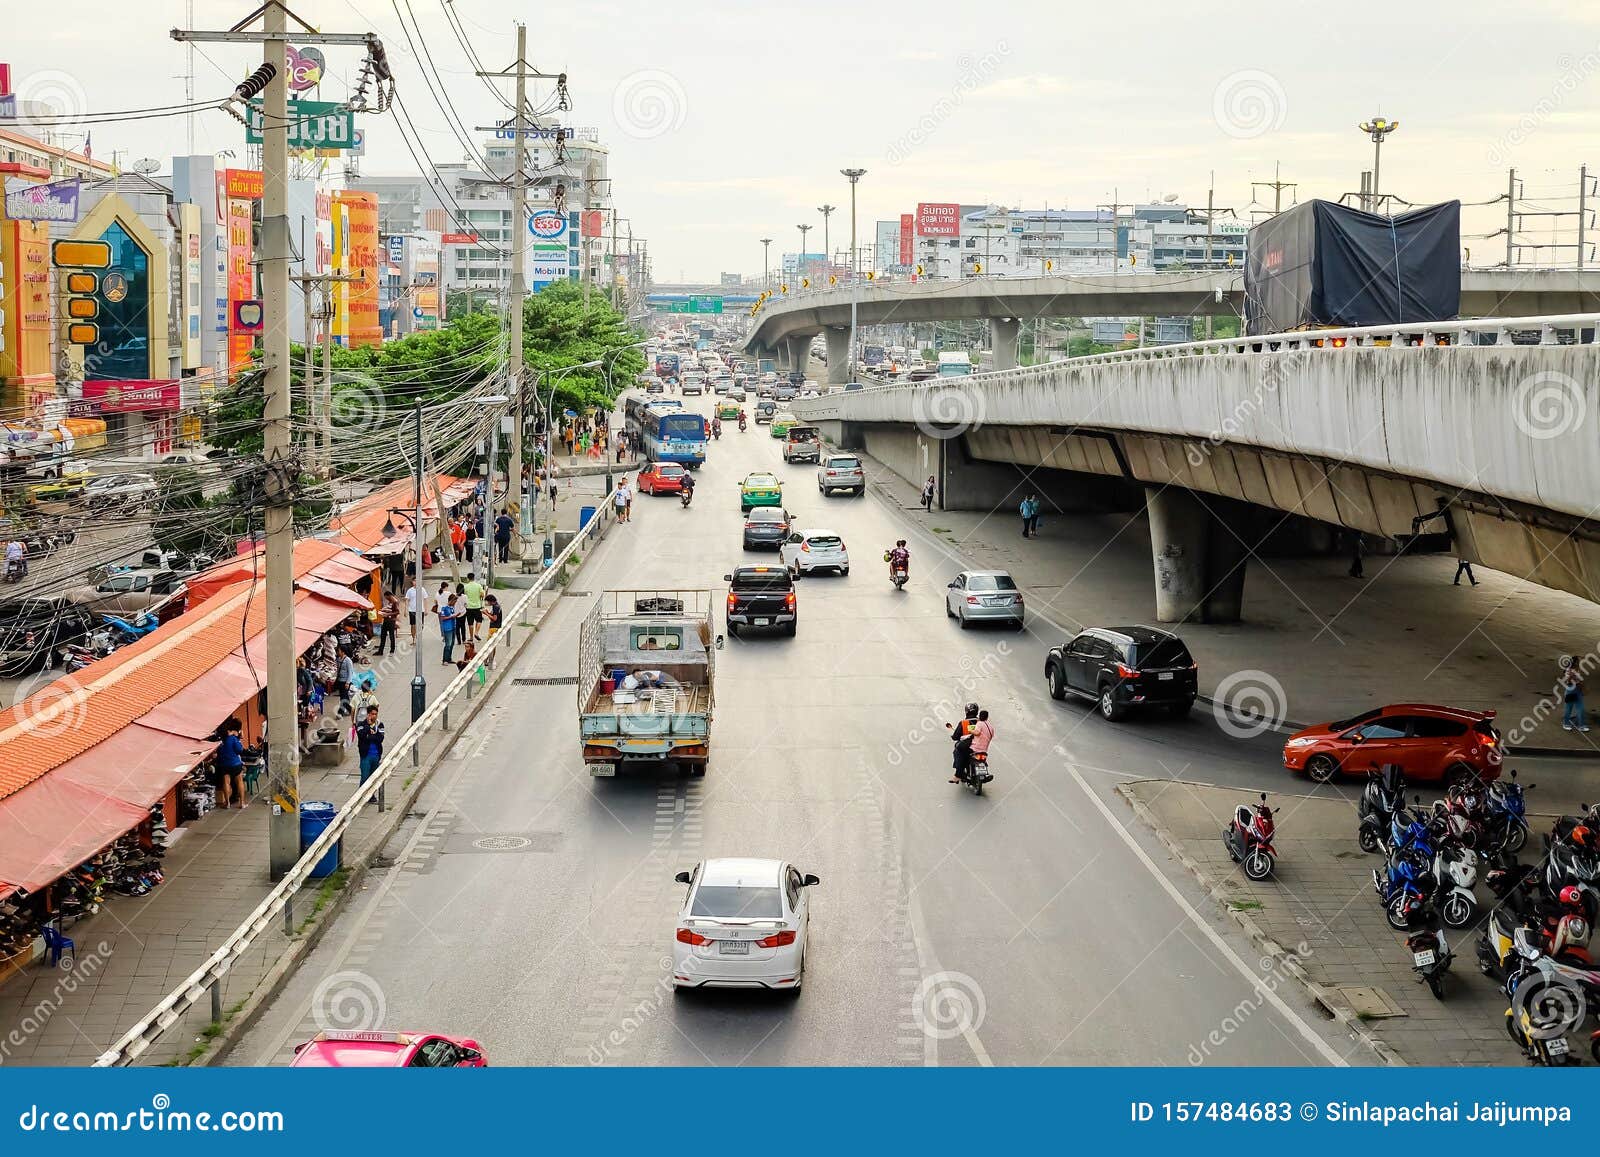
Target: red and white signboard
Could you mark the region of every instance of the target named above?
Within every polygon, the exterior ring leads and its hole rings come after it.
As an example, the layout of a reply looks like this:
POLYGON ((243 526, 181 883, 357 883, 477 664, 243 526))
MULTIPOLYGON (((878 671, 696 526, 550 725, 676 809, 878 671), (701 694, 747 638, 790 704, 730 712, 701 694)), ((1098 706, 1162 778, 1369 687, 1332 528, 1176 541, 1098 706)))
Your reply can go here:
POLYGON ((441 245, 474 245, 478 243, 478 235, 470 233, 446 232, 441 235, 441 245))
POLYGON ((960 235, 959 203, 918 203, 916 215, 916 235, 924 237, 955 237, 960 235))
POLYGON ((180 382, 176 380, 108 380, 90 379, 83 382, 82 401, 95 405, 100 413, 154 411, 177 411, 180 407, 180 382))
POLYGON ((585 210, 581 218, 581 228, 582 236, 588 238, 597 238, 604 235, 604 212, 600 210, 585 210))
POLYGON ((910 266, 913 262, 913 244, 915 221, 913 214, 901 214, 899 225, 899 247, 898 264, 902 266, 910 266))

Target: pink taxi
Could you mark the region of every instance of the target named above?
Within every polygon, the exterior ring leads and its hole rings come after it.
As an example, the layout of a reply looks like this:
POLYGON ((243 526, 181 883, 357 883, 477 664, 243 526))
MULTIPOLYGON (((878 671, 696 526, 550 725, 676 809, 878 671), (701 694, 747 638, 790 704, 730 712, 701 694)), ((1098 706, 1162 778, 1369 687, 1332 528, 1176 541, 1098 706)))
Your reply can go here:
POLYGON ((487 1062, 480 1045, 473 1039, 452 1037, 439 1034, 371 1031, 324 1032, 296 1047, 293 1067, 485 1067, 487 1062))

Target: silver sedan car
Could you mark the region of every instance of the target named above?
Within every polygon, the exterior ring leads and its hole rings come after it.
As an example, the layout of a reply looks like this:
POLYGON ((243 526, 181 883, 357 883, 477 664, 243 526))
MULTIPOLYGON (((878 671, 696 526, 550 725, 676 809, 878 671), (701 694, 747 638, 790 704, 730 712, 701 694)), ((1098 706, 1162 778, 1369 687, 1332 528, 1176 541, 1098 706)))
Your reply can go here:
POLYGON ((997 570, 963 571, 948 584, 946 596, 946 616, 958 619, 963 630, 972 622, 1003 621, 1020 630, 1024 624, 1024 597, 1008 572, 997 570))

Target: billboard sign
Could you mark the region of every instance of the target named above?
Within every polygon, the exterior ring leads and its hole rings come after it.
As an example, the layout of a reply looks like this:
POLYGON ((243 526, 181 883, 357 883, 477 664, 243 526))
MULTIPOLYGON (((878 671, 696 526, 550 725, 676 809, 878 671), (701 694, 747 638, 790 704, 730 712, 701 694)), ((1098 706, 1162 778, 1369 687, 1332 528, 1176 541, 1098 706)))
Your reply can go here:
POLYGON ((441 245, 474 245, 478 243, 478 235, 471 233, 447 232, 441 234, 441 245))
POLYGON ((224 170, 224 197, 229 198, 239 198, 249 200, 261 200, 264 192, 264 179, 261 171, 229 168, 224 170))
POLYGON ((22 187, 5 193, 5 211, 8 219, 70 223, 79 220, 79 196, 81 185, 78 177, 45 184, 22 187))
POLYGON ((916 212, 916 235, 924 237, 957 237, 960 233, 960 222, 959 203, 919 203, 916 212))
POLYGON ((297 49, 291 45, 287 49, 286 71, 287 75, 287 86, 291 92, 300 93, 315 87, 321 82, 325 69, 325 59, 319 48, 313 47, 297 49))
POLYGON ((597 238, 604 235, 604 212, 600 210, 585 210, 581 218, 582 226, 581 233, 584 238, 597 238))
MULTIPOLYGON (((229 326, 228 353, 228 369, 235 370, 249 362, 254 340, 250 334, 233 331, 231 320, 235 303, 255 298, 255 275, 252 263, 253 249, 253 221, 251 200, 240 197, 228 197, 226 204, 227 269, 226 280, 229 326)), ((229 175, 239 171, 229 169, 229 175)), ((230 176, 229 187, 234 187, 230 176)))
POLYGON ((344 251, 346 273, 357 275, 360 281, 339 286, 348 305, 348 330, 346 343, 351 349, 381 344, 383 334, 379 321, 378 301, 380 280, 378 266, 381 249, 378 225, 378 198, 374 193, 351 190, 336 192, 334 199, 343 211, 346 247, 344 251))
POLYGON ((568 223, 567 215, 550 209, 537 210, 531 215, 528 228, 537 241, 553 242, 560 241, 565 248, 568 223))
POLYGON ((915 223, 915 218, 913 214, 902 214, 900 218, 899 231, 899 265, 909 267, 913 262, 913 243, 915 223))
MULTIPOLYGON (((355 148, 358 144, 353 111, 337 103, 317 101, 294 101, 289 103, 287 141, 289 149, 343 150, 355 148)), ((263 116, 260 101, 250 101, 246 123, 246 144, 260 144, 263 116)))
POLYGON ((177 411, 181 406, 181 388, 178 380, 122 380, 88 379, 82 383, 82 401, 94 404, 100 413, 113 413, 151 411, 177 411))

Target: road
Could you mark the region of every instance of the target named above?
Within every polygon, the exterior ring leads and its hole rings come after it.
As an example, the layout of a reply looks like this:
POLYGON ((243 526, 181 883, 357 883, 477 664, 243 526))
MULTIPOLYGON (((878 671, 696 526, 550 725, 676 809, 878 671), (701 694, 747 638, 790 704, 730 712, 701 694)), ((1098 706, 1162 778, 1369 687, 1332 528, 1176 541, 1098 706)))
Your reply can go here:
POLYGON ((943 587, 957 567, 929 544, 913 540, 913 579, 903 593, 891 588, 879 558, 905 530, 882 499, 818 496, 811 465, 786 466, 765 427, 732 428, 711 451, 690 511, 670 497, 636 499, 633 524, 614 528, 578 578, 583 591, 656 585, 723 588, 722 574, 742 560, 736 482, 752 468, 776 469, 801 524, 838 530, 854 554, 851 575, 802 581, 798 638, 729 638, 719 658, 713 762, 705 779, 633 777, 592 781, 577 756, 574 688, 536 682, 575 675, 576 629, 591 601, 573 591, 525 651, 515 675, 535 683, 503 684, 437 773, 415 817, 391 841, 388 867, 372 874, 271 1007, 230 1054, 229 1064, 280 1063, 318 1027, 436 1029, 478 1037, 495 1064, 1253 1064, 1373 1064, 1373 1056, 1310 1006, 1290 979, 1262 974, 1253 948, 1142 829, 1112 789, 1123 778, 1165 777, 1269 787, 1282 783, 1273 740, 1229 740, 1206 715, 1105 724, 1085 705, 1050 701, 1040 673, 1055 631, 960 630, 943 615, 943 587), (780 856, 817 875, 805 989, 796 999, 730 992, 672 995, 669 951, 681 889, 671 877, 706 855, 780 856), (982 799, 948 784, 947 722, 972 698, 994 713, 996 779, 982 799))

